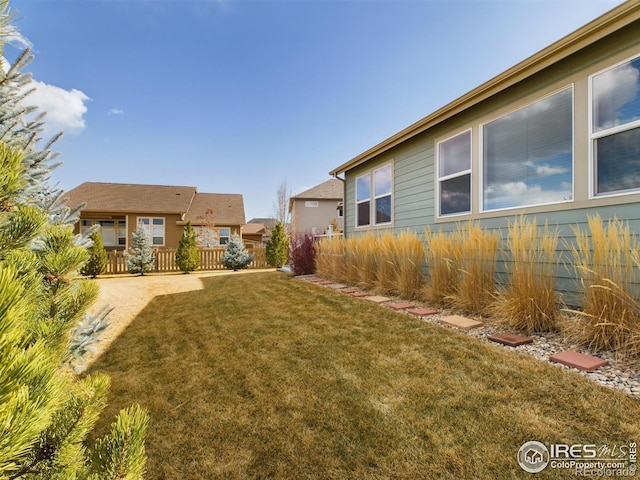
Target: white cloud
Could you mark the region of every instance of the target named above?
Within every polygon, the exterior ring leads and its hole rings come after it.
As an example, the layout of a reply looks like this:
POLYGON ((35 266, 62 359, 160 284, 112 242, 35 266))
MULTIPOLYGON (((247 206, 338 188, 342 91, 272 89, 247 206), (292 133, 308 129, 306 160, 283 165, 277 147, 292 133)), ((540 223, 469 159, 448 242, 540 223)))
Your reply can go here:
POLYGON ((8 25, 10 26, 5 27, 9 29, 4 38, 5 42, 15 45, 19 48, 25 49, 28 48, 32 48, 33 46, 30 40, 26 37, 14 26, 8 25))
POLYGON ((567 182, 562 182, 559 189, 554 190, 543 188, 540 184, 529 185, 521 181, 490 185, 486 190, 485 205, 488 209, 551 203, 570 200, 572 196, 571 189, 571 184, 567 182))
POLYGON ((618 124, 620 120, 617 116, 619 114, 618 109, 635 98, 640 88, 640 71, 631 63, 627 63, 605 72, 599 75, 594 78, 594 98, 596 105, 596 110, 598 118, 595 120, 600 128, 610 128, 618 124), (601 111, 602 115, 598 115, 601 111))
POLYGON ((554 175, 568 173, 569 169, 564 167, 558 166, 552 166, 545 164, 538 165, 531 161, 528 161, 523 164, 529 167, 535 169, 535 175, 538 177, 544 177, 554 175))
POLYGON ((66 90, 62 88, 35 80, 26 86, 29 88, 35 88, 35 91, 26 98, 24 102, 27 105, 32 105, 37 106, 39 111, 48 112, 45 118, 46 126, 46 131, 54 133, 60 131, 67 133, 80 133, 85 127, 84 115, 87 111, 86 102, 91 100, 86 94, 81 91, 76 89, 66 90))
POLYGON ((117 108, 113 108, 109 110, 108 115, 119 115, 124 114, 124 110, 117 108))

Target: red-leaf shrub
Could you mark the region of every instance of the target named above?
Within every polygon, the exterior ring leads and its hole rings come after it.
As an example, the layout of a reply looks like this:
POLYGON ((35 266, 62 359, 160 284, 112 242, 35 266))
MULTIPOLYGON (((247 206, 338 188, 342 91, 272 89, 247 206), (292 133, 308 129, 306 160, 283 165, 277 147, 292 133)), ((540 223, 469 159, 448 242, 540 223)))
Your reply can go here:
POLYGON ((296 234, 291 236, 289 255, 289 261, 291 269, 295 275, 314 274, 316 267, 316 253, 313 235, 306 233, 304 234, 296 234))

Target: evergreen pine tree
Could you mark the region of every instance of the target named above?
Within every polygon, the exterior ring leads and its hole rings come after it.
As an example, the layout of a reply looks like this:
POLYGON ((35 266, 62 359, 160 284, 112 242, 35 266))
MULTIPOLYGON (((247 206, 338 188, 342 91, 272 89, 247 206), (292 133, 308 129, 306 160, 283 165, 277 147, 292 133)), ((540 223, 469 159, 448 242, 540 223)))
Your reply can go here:
POLYGON ((273 267, 280 268, 284 266, 287 262, 288 256, 288 245, 289 241, 281 222, 277 222, 266 245, 266 257, 268 265, 273 267))
POLYGON ((253 260, 253 256, 248 253, 241 238, 237 235, 232 235, 228 244, 226 245, 224 253, 221 260, 223 265, 227 268, 235 270, 248 268, 253 260))
POLYGON ((89 258, 81 270, 81 274, 94 278, 101 274, 106 270, 107 262, 107 254, 104 248, 101 235, 99 231, 96 230, 91 233, 90 238, 92 243, 88 248, 89 258))
POLYGON ((155 261, 152 249, 151 250, 149 239, 144 229, 139 228, 134 232, 132 234, 132 243, 129 249, 124 253, 126 265, 129 273, 143 275, 147 272, 153 270, 155 261))
POLYGON ((176 255, 176 263, 181 270, 186 273, 196 270, 200 267, 200 254, 197 248, 196 233, 190 222, 188 222, 184 229, 183 235, 180 240, 176 255))
MULTIPOLYGON (((28 62, 30 54, 26 51, 6 73, 0 71, 0 423, 0 479, 95 479, 116 478, 108 473, 118 471, 118 478, 138 479, 142 477, 145 461, 144 438, 147 422, 147 414, 137 407, 121 412, 115 422, 111 433, 96 443, 96 448, 91 452, 83 443, 106 402, 109 379, 103 375, 93 375, 80 379, 69 370, 69 363, 87 346, 90 334, 74 330, 97 295, 97 284, 80 277, 79 272, 88 256, 84 239, 73 235, 71 222, 77 210, 69 210, 60 201, 60 193, 47 185, 51 164, 50 141, 42 151, 36 147, 42 127, 41 117, 27 122, 23 116, 33 109, 23 107, 24 93, 31 78, 20 71, 28 62), (72 337, 83 342, 84 347, 72 351, 72 337)), ((7 1, 0 1, 0 38, 12 31, 7 1)))

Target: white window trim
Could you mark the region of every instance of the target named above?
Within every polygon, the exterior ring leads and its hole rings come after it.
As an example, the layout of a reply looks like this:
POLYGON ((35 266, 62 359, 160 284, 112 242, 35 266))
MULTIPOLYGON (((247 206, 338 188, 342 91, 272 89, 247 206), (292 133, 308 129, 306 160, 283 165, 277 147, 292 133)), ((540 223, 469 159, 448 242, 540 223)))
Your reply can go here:
POLYGON ((319 201, 305 201, 305 207, 310 208, 315 208, 319 207, 319 201))
POLYGON ((390 226, 394 225, 394 179, 395 175, 394 168, 394 162, 390 161, 379 166, 371 169, 357 176, 355 180, 355 197, 356 201, 355 216, 355 228, 360 230, 365 229, 390 226), (375 172, 387 167, 391 167, 391 187, 390 192, 380 195, 375 196, 375 172), (390 222, 376 223, 376 212, 375 208, 376 200, 387 196, 391 196, 390 215, 390 222), (359 179, 368 175, 370 176, 370 194, 368 199, 359 201, 357 199, 357 184, 359 179), (369 201, 369 224, 365 225, 358 225, 358 205, 369 201))
POLYGON ((575 202, 575 146, 576 141, 575 122, 575 84, 572 82, 543 95, 538 97, 526 103, 519 105, 484 122, 479 125, 478 140, 478 167, 480 187, 478 193, 479 213, 492 213, 512 210, 534 208, 551 205, 555 205, 575 202), (562 200, 554 202, 548 202, 492 209, 485 209, 484 200, 484 193, 485 189, 484 178, 484 130, 485 126, 492 122, 536 103, 561 92, 571 88, 572 114, 572 123, 571 127, 572 137, 572 156, 571 167, 572 171, 571 194, 571 200, 562 200))
POLYGON ((596 178, 597 172, 594 145, 595 141, 601 138, 637 128, 640 128, 640 119, 623 125, 616 126, 594 133, 593 130, 593 97, 594 93, 593 84, 593 79, 597 76, 605 72, 613 69, 619 66, 633 61, 640 58, 640 54, 637 54, 601 69, 588 76, 588 100, 588 160, 589 190, 588 188, 589 199, 616 197, 636 194, 640 193, 640 188, 636 189, 602 193, 597 192, 596 178))
POLYGON ((141 218, 142 219, 149 219, 149 225, 151 228, 151 235, 149 239, 151 248, 160 247, 164 247, 166 244, 166 219, 163 217, 151 217, 146 216, 142 217, 136 217, 136 224, 139 228, 141 218), (160 219, 163 221, 162 228, 162 244, 153 244, 153 219, 160 219))
POLYGON ((435 181, 436 185, 435 192, 436 197, 435 200, 436 218, 448 218, 460 216, 467 216, 472 214, 473 210, 473 201, 474 195, 473 180, 473 176, 472 172, 473 168, 473 128, 467 128, 437 142, 435 152, 436 157, 435 174, 435 181), (459 172, 441 177, 440 176, 440 144, 465 133, 470 131, 470 156, 469 169, 459 172), (459 212, 448 214, 441 214, 440 196, 441 192, 441 182, 453 178, 459 177, 468 174, 471 176, 470 187, 470 207, 469 211, 463 212, 459 212))

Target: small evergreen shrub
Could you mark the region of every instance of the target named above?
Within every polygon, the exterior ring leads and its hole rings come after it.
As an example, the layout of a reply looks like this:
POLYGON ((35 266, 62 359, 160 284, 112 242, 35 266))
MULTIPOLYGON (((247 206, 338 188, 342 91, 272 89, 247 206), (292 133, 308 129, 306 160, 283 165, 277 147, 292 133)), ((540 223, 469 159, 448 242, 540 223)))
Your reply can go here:
POLYGON ((129 273, 142 275, 154 269, 155 259, 146 233, 142 228, 138 228, 135 232, 132 233, 132 244, 128 251, 124 252, 126 265, 129 273))
POLYGON ((303 234, 299 234, 291 236, 289 260, 294 275, 302 275, 315 273, 316 267, 316 251, 314 239, 312 235, 308 233, 303 234))
POLYGON ((221 259, 223 265, 227 268, 236 271, 240 269, 245 269, 249 267, 254 258, 253 256, 248 253, 241 238, 235 234, 231 236, 229 243, 225 246, 225 251, 221 259))
POLYGON ((288 255, 288 237, 281 222, 278 222, 274 228, 266 245, 266 250, 265 252, 268 266, 279 268, 283 267, 287 263, 288 255))
POLYGON ((101 274, 106 270, 107 262, 107 254, 104 248, 100 232, 96 230, 90 236, 92 243, 88 248, 89 258, 81 270, 82 275, 94 278, 101 274))
POLYGON ((196 232, 189 221, 184 229, 176 254, 176 263, 180 269, 182 271, 186 273, 197 270, 200 266, 200 254, 197 248, 196 232))

